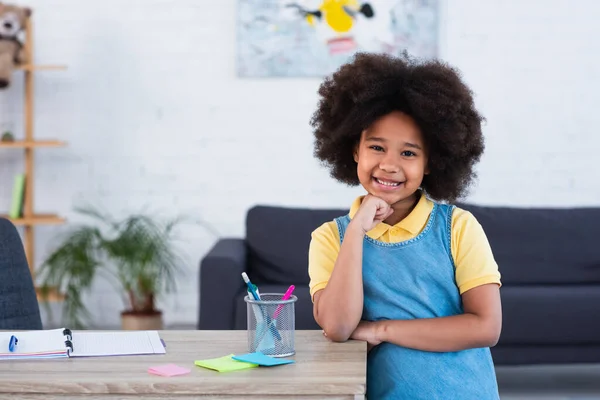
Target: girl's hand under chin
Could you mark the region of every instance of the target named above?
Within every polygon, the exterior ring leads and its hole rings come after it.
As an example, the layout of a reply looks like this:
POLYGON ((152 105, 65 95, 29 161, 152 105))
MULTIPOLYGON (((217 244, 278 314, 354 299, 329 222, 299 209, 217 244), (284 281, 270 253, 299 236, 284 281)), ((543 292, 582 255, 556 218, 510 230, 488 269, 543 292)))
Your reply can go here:
POLYGON ((394 210, 389 204, 382 199, 369 194, 363 198, 361 205, 353 218, 351 223, 357 224, 362 230, 364 234, 369 231, 393 214, 394 210))

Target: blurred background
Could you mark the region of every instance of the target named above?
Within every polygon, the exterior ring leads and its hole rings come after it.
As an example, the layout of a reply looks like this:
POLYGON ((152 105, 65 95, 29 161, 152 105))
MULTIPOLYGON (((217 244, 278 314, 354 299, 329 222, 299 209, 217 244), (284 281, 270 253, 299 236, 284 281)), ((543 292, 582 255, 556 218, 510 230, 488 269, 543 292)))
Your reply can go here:
MULTIPOLYGON (((100 2, 65 0, 12 2, 31 9, 31 68, 14 69, 9 86, 0 90, 0 131, 12 133, 16 141, 27 141, 26 132, 29 128, 37 140, 57 140, 60 145, 30 147, 13 145, 0 146, 0 213, 8 214, 14 205, 18 176, 25 172, 27 152, 34 155, 32 179, 32 208, 36 214, 55 214, 59 220, 34 221, 32 216, 18 215, 20 231, 33 237, 31 268, 38 269, 61 244, 61 239, 79 223, 90 221, 75 208, 90 205, 120 220, 139 212, 166 219, 182 215, 190 220, 177 225, 177 251, 181 273, 176 276, 177 292, 157 297, 166 329, 196 329, 198 322, 200 261, 221 238, 246 236, 246 215, 256 205, 307 208, 347 209, 361 190, 336 183, 312 155, 313 137, 309 122, 317 102, 317 89, 322 80, 345 56, 342 43, 329 42, 315 18, 300 15, 300 8, 280 10, 282 2, 231 0, 107 0, 100 2)), ((600 103, 600 24, 600 3, 592 0, 489 0, 391 1, 370 2, 374 10, 387 7, 390 17, 380 35, 393 34, 391 52, 405 46, 417 56, 438 57, 457 67, 473 90, 477 106, 485 117, 486 152, 477 168, 479 178, 465 202, 477 205, 519 207, 597 207, 600 196, 600 171, 593 162, 600 116, 595 107, 600 103), (402 32, 398 26, 410 26, 411 31, 402 32)), ((91 328, 111 329, 121 327, 122 296, 106 280, 96 279, 82 295, 91 312, 91 328)), ((372 49, 376 28, 361 28, 362 49, 372 49)), ((587 386, 572 376, 598 380, 592 367, 570 376, 576 387, 587 386)), ((306 11, 316 10, 327 2, 297 2, 306 11)), ((541 372, 542 380, 553 381, 553 372, 541 372)), ((44 312, 46 324, 61 323, 44 312)), ((364 7, 357 19, 368 17, 364 7)))

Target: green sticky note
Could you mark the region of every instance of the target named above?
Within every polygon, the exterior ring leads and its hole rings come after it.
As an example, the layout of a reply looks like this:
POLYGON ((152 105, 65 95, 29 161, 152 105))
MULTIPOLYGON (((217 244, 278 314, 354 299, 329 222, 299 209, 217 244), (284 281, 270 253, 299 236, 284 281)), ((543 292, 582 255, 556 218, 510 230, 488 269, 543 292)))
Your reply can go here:
POLYGON ((199 360, 195 361, 195 365, 206 368, 218 371, 219 372, 227 372, 241 370, 258 367, 258 364, 251 363, 239 361, 233 359, 234 354, 230 354, 230 355, 218 358, 199 360))

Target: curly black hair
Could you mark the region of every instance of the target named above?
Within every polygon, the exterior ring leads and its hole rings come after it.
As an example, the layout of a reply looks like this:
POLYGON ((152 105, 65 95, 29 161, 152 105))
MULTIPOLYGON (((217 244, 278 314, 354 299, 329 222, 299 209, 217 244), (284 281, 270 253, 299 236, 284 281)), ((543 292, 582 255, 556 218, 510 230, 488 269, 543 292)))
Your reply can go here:
POLYGON ((466 194, 469 186, 476 177, 473 167, 479 161, 484 149, 484 143, 481 126, 484 119, 475 108, 471 91, 461 79, 460 73, 454 68, 439 60, 417 60, 405 54, 399 57, 383 54, 357 53, 349 63, 345 64, 324 80, 318 91, 320 98, 318 106, 309 123, 314 128, 315 142, 314 155, 331 169, 331 177, 350 185, 358 185, 357 165, 353 158, 354 147, 359 143, 362 131, 366 129, 379 118, 394 111, 400 111, 412 117, 423 134, 428 153, 429 174, 424 177, 421 187, 432 199, 443 201, 453 201, 466 194))

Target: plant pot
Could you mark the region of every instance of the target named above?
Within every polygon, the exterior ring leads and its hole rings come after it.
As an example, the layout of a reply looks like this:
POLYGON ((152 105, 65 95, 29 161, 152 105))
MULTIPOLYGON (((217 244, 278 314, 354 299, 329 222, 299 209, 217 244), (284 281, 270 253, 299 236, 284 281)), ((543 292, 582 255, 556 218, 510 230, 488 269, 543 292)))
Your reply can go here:
POLYGON ((163 330, 163 325, 162 312, 158 311, 143 313, 128 311, 121 312, 121 322, 123 330, 163 330))

